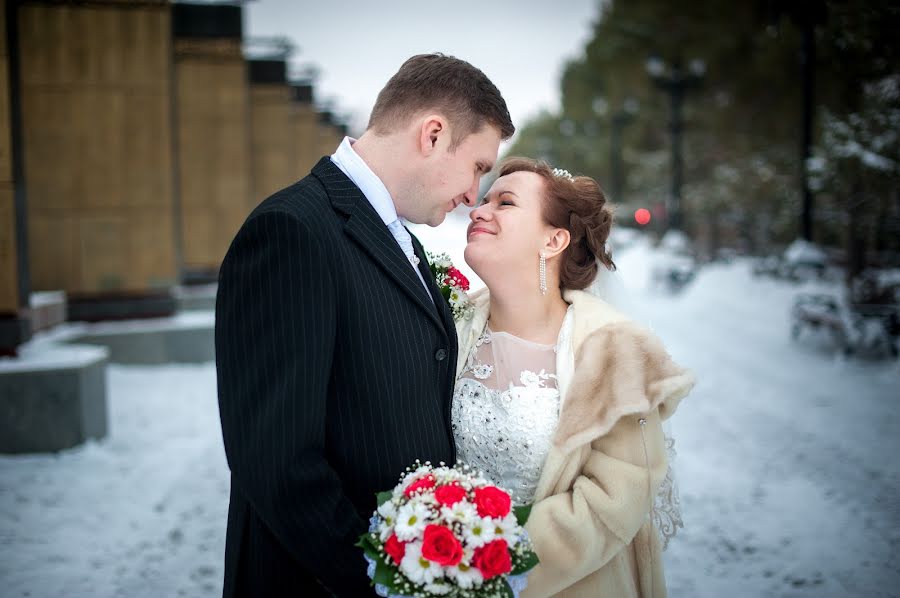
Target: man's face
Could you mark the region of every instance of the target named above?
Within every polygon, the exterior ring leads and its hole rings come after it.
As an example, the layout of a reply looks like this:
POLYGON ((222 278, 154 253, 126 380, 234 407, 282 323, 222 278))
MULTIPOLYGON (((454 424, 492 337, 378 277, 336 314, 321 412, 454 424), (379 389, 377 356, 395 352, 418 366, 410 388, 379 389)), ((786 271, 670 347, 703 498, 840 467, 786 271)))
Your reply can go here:
POLYGON ((469 135, 453 150, 449 150, 450 136, 446 135, 440 142, 436 152, 425 171, 419 195, 412 208, 416 212, 408 216, 409 220, 435 226, 443 222, 447 214, 461 204, 476 205, 481 177, 492 169, 497 156, 501 140, 500 133, 494 126, 486 125, 481 131, 469 135))

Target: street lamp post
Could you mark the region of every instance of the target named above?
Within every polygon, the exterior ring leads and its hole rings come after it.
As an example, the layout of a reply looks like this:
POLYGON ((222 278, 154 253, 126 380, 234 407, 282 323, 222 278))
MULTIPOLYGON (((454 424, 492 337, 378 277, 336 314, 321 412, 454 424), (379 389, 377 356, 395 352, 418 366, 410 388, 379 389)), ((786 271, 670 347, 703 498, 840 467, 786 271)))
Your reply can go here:
POLYGON ((610 169, 611 175, 610 179, 612 196, 612 200, 618 203, 623 203, 624 171, 622 160, 622 134, 625 126, 633 121, 638 109, 637 99, 629 98, 623 102, 622 107, 612 115, 610 131, 610 169))
POLYGON ((672 153, 671 158, 671 187, 667 208, 667 230, 680 230, 682 226, 681 191, 683 176, 683 118, 682 109, 684 97, 687 91, 699 86, 705 71, 705 63, 701 60, 692 60, 687 70, 683 69, 678 59, 671 67, 658 58, 650 58, 646 64, 646 70, 657 86, 669 94, 670 104, 670 129, 672 153))

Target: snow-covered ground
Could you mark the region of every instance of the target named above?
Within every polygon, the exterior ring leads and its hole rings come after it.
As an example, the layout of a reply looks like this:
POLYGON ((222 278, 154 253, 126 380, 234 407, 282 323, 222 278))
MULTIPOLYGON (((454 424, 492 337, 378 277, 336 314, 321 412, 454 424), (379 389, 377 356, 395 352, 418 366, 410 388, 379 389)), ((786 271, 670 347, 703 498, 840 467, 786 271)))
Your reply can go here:
MULTIPOLYGON (((813 597, 883 597, 900 595, 900 427, 900 363, 842 358, 823 339, 789 340, 788 309, 797 287, 751 276, 748 262, 707 266, 682 294, 671 297, 647 285, 656 250, 640 239, 617 255, 627 310, 659 333, 677 360, 695 370, 700 382, 672 420, 685 526, 665 554, 670 596, 698 598, 813 597)), ((110 436, 106 440, 54 455, 0 457, 0 596, 58 597, 110 597, 214 596, 220 594, 229 481, 218 427, 214 364, 194 366, 109 366, 110 436)), ((443 229, 415 231, 430 250, 447 250, 459 264, 465 221, 451 219, 443 229)))

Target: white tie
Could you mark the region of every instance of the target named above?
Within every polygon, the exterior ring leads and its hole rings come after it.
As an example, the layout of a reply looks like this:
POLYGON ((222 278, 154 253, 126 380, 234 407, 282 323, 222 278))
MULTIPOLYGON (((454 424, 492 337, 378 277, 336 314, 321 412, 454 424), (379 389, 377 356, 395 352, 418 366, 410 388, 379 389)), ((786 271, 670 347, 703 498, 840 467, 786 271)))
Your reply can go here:
POLYGON ((413 267, 413 269, 422 283, 430 299, 431 295, 427 285, 418 267, 420 261, 415 253, 410 235, 403 225, 399 218, 388 225, 389 230, 413 267))
POLYGON ((389 229, 400 247, 406 256, 408 260, 412 263, 416 270, 420 260, 415 254, 411 238, 408 232, 403 225, 399 218, 389 224, 389 229))

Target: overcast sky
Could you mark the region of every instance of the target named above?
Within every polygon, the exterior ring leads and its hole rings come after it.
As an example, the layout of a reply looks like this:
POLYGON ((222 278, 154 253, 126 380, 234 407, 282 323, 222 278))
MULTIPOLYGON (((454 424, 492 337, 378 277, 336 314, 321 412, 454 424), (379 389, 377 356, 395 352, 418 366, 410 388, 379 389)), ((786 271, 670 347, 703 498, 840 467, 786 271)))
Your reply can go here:
POLYGON ((528 0, 493 2, 489 0, 459 0, 437 3, 405 0, 375 2, 358 0, 342 1, 259 0, 245 3, 245 37, 284 35, 299 47, 290 60, 293 66, 314 65, 319 71, 316 86, 316 102, 331 101, 337 113, 350 119, 351 131, 358 133, 364 125, 379 90, 406 58, 415 54, 438 51, 467 60, 486 73, 505 96, 512 117, 517 128, 542 109, 557 110, 559 101, 559 80, 565 60, 581 55, 597 14, 598 0, 528 0))

